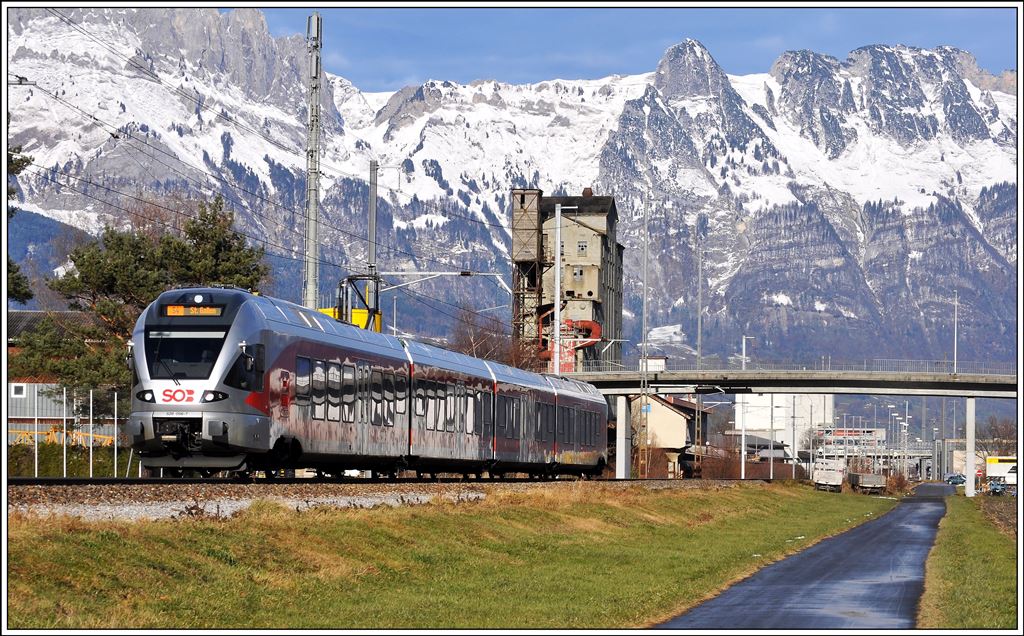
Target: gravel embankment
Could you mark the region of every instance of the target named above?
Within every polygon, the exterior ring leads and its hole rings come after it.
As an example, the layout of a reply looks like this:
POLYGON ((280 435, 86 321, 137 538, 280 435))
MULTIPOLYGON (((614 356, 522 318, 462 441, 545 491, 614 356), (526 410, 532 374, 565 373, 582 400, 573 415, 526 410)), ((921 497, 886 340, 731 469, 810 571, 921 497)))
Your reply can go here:
POLYGON ((485 499, 490 492, 505 491, 527 491, 534 489, 593 487, 617 488, 644 487, 652 489, 673 488, 719 488, 736 482, 679 480, 640 482, 590 482, 506 483, 363 484, 314 482, 307 484, 196 484, 33 486, 7 486, 8 514, 73 516, 88 520, 129 520, 196 517, 225 517, 247 508, 256 500, 269 500, 300 511, 323 506, 341 508, 370 508, 380 506, 420 505, 438 501, 460 503, 485 499))

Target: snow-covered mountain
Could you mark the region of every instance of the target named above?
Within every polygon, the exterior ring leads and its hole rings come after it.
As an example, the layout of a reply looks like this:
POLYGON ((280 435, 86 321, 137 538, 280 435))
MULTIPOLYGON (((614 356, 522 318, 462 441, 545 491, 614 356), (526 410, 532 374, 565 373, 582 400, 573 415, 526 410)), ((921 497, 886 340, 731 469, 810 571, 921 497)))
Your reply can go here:
MULTIPOLYGON (((866 45, 841 60, 809 51, 786 52, 763 75, 729 76, 699 42, 687 39, 672 47, 646 74, 516 85, 484 80, 465 85, 439 80, 389 93, 364 93, 341 76, 324 75, 321 233, 328 281, 365 259, 367 176, 370 158, 380 161, 378 257, 384 270, 455 268, 508 272, 507 199, 512 187, 540 187, 548 194, 576 194, 586 187, 617 197, 621 240, 626 246, 626 336, 638 340, 643 213, 650 219, 651 325, 681 325, 663 345, 667 354, 692 355, 697 297, 695 231, 700 217, 704 252, 705 351, 731 355, 744 335, 759 334, 759 355, 812 360, 829 353, 835 357, 940 358, 952 349, 952 295, 960 293, 960 358, 1016 359, 1017 127, 1016 73, 991 76, 966 51, 866 45)), ((133 209, 124 196, 166 197, 175 192, 220 192, 236 207, 242 231, 262 240, 274 257, 277 294, 297 296, 303 235, 306 48, 302 37, 272 38, 259 10, 171 9, 14 9, 9 13, 8 70, 39 85, 10 87, 10 138, 48 170, 24 173, 17 183, 23 208, 93 231, 105 222, 128 222, 132 217, 100 200, 133 209)), ((479 308, 509 302, 493 281, 436 279, 410 290, 479 308)), ((399 324, 404 329, 434 329, 455 307, 429 301, 441 314, 402 294, 399 324)))

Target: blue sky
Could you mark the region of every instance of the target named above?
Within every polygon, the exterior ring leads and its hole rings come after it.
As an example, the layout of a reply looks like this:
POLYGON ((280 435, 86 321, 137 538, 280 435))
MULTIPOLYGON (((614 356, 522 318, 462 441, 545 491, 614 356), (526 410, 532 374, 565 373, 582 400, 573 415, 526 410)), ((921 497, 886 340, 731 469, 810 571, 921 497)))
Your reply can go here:
MULTIPOLYGON (((479 78, 514 83, 529 83, 558 78, 579 79, 652 72, 666 49, 688 37, 701 41, 728 74, 766 73, 779 54, 786 50, 809 49, 844 59, 849 51, 868 44, 904 44, 926 48, 949 44, 974 53, 981 67, 996 73, 1017 67, 1016 8, 668 8, 539 8, 376 8, 318 8, 324 19, 324 67, 348 79, 363 91, 388 91, 434 79, 466 83, 479 78)), ((306 17, 313 9, 264 8, 272 35, 305 34, 306 17)))

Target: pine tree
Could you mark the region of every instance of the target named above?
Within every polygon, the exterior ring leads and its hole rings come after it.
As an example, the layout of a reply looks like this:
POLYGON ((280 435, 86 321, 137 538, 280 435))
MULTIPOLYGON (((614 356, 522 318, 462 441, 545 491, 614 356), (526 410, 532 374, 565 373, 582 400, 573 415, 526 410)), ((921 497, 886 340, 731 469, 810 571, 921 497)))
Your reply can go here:
POLYGON ((53 320, 44 321, 37 331, 25 335, 19 343, 22 351, 9 359, 10 374, 24 376, 43 375, 57 377, 62 387, 81 391, 96 388, 128 388, 130 377, 125 361, 126 346, 138 317, 160 293, 176 286, 231 285, 255 290, 267 277, 270 268, 263 262, 264 249, 248 246, 242 237, 232 231, 233 215, 224 211, 224 201, 218 196, 211 204, 200 203, 197 215, 186 223, 181 234, 152 232, 143 229, 122 230, 107 226, 96 241, 73 250, 69 258, 72 266, 64 276, 47 281, 47 286, 64 297, 70 309, 85 311, 92 319, 91 324, 57 323, 53 320))
MULTIPOLYGON (((20 271, 20 267, 8 255, 7 260, 8 271, 7 276, 7 297, 22 304, 26 303, 34 297, 27 277, 20 271)), ((9 178, 20 174, 26 167, 32 163, 32 157, 21 154, 21 146, 8 147, 7 156, 7 166, 9 178)), ((15 188, 8 184, 7 189, 7 195, 8 201, 16 196, 15 188)), ((8 221, 15 214, 16 210, 9 205, 7 211, 8 221)))

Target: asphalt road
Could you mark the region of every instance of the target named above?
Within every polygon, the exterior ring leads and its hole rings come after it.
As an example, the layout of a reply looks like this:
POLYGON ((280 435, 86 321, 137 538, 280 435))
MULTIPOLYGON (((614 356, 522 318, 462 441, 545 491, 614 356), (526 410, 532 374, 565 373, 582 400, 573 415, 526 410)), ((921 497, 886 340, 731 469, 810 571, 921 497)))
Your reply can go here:
POLYGON ((944 496, 953 494, 954 487, 943 484, 921 484, 912 497, 906 498, 888 513, 837 536, 825 540, 799 553, 766 567, 712 599, 659 626, 668 629, 912 629, 923 586, 925 562, 945 510, 944 496))

